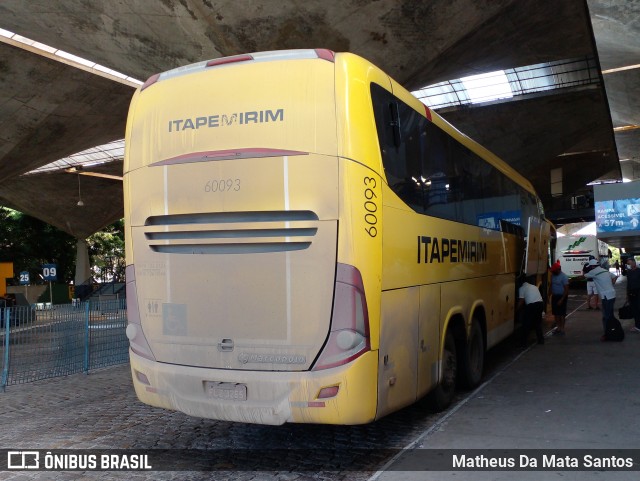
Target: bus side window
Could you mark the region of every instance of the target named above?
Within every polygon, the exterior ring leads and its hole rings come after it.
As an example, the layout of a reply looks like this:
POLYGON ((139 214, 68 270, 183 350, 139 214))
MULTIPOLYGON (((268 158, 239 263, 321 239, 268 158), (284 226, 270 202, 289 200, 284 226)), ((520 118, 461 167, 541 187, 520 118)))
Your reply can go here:
POLYGON ((426 141, 424 150, 422 154, 422 169, 424 173, 424 181, 426 192, 426 213, 438 217, 462 222, 462 214, 459 203, 462 198, 461 183, 458 178, 456 159, 452 148, 453 146, 452 139, 448 137, 446 133, 428 121, 425 126, 426 141))
POLYGON ((392 94, 376 84, 371 84, 371 90, 374 113, 384 170, 388 185, 402 200, 414 210, 422 213, 423 207, 424 189, 421 182, 420 159, 420 123, 426 121, 421 115, 395 98, 392 94))
MULTIPOLYGON (((399 133, 393 133, 398 127, 399 120, 394 116, 397 116, 397 107, 392 95, 383 88, 375 84, 371 84, 371 89, 373 108, 381 154, 386 175, 395 179, 402 179, 406 173, 406 166, 401 162, 400 149, 400 144, 396 142, 400 139, 399 133)), ((388 184, 392 184, 391 178, 388 184)))
POLYGON ((498 169, 471 150, 382 87, 372 83, 371 90, 373 108, 385 177, 390 188, 414 211, 432 216, 500 231, 501 220, 519 225, 522 219, 534 214, 534 209, 538 209, 534 197, 516 184, 498 169))
POLYGON ((398 109, 398 106, 396 102, 390 102, 389 106, 391 118, 389 124, 390 124, 393 136, 394 146, 399 150, 401 146, 402 140, 400 121, 398 109))

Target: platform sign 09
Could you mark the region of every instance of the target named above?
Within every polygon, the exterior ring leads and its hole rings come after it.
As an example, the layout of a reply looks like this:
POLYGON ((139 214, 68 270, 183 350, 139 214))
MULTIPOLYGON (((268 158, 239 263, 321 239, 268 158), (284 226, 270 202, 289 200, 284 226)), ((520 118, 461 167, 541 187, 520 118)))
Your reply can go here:
POLYGON ((55 264, 46 264, 42 266, 43 272, 43 277, 45 281, 56 281, 57 279, 57 265, 55 264))

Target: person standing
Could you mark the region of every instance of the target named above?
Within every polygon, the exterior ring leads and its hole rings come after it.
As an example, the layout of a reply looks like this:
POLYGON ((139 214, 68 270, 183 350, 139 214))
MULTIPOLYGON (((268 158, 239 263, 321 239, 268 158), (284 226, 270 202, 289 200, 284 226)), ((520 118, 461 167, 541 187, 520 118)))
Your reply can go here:
POLYGON ((588 279, 593 279, 596 285, 596 288, 601 300, 602 310, 603 335, 602 340, 604 340, 604 334, 606 331, 607 321, 614 317, 614 306, 616 294, 615 291, 614 286, 617 276, 606 269, 599 266, 596 266, 584 275, 588 279))
POLYGON ((640 269, 638 269, 635 258, 632 256, 627 259, 626 279, 627 277, 627 301, 632 309, 635 324, 631 329, 632 332, 640 332, 640 269))
POLYGON ((616 259, 614 266, 616 271, 616 275, 619 276, 620 276, 620 264, 618 260, 616 259))
POLYGON ((534 285, 535 277, 527 277, 518 291, 519 292, 518 311, 524 307, 523 326, 523 330, 521 339, 521 343, 524 348, 527 344, 528 336, 532 326, 536 333, 538 344, 544 344, 544 338, 542 330, 542 316, 544 305, 542 297, 538 288, 534 285))
MULTIPOLYGON (((594 308, 599 311, 599 299, 596 287, 594 281, 591 279, 587 279, 586 288, 587 286, 587 309, 590 310, 592 309, 591 304, 592 297, 595 299, 594 304, 594 308)), ((593 259, 590 259, 588 263, 586 263, 583 269, 583 275, 584 275, 598 265, 594 257, 593 259)))
POLYGON ((558 260, 551 268, 551 296, 552 312, 554 316, 556 327, 552 334, 556 335, 565 335, 565 323, 567 307, 569 281, 567 276, 561 270, 560 262, 558 260))

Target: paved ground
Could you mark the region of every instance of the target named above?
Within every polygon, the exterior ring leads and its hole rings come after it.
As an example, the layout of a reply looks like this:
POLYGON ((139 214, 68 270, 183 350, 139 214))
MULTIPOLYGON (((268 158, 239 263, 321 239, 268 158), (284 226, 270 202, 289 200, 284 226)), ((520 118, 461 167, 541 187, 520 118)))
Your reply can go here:
MULTIPOLYGON (((92 472, 82 475, 87 479, 236 479, 244 480, 261 479, 305 480, 310 479, 366 479, 391 456, 382 450, 387 447, 401 448, 438 418, 421 404, 368 426, 344 427, 304 425, 258 426, 199 419, 146 406, 137 401, 130 382, 129 366, 125 365, 94 372, 88 376, 81 374, 9 387, 5 394, 0 393, 0 447, 8 449, 176 449, 209 450, 230 448, 247 449, 253 454, 274 449, 306 449, 298 467, 284 464, 287 469, 296 469, 296 473, 217 472, 212 474, 204 473, 167 472, 137 473, 92 472), (318 472, 314 469, 332 449, 381 448, 371 472, 318 472)), ((22 472, 18 473, 0 472, 0 479, 51 479, 52 472, 22 472)), ((56 479, 80 479, 77 473, 56 473, 56 479)), ((280 452, 272 451, 266 456, 277 456, 280 452)))
MULTIPOLYGON (((622 321, 626 335, 623 343, 601 342, 602 326, 600 311, 586 311, 586 305, 576 302, 581 297, 575 297, 570 305, 576 310, 568 318, 565 337, 549 336, 544 346, 534 346, 476 392, 455 412, 449 414, 387 467, 388 471, 374 476, 377 481, 452 480, 460 481, 511 480, 604 480, 637 481, 640 477, 640 334, 628 331, 634 321, 622 321), (402 471, 416 468, 425 457, 424 450, 444 450, 449 449, 507 449, 546 450, 552 454, 563 455, 566 449, 585 450, 578 453, 580 466, 585 467, 581 459, 585 452, 595 457, 626 456, 633 448, 634 472, 626 472, 606 470, 554 471, 482 472, 452 470, 436 472, 402 471)), ((624 298, 624 284, 619 285, 617 299, 624 298)))
MULTIPOLYGON (((259 456, 273 470, 268 472, 234 471, 243 460, 227 459, 212 472, 0 472, 0 480, 18 481, 35 479, 232 480, 275 480, 300 481, 314 480, 421 479, 522 479, 527 473, 481 473, 402 471, 404 459, 399 453, 411 454, 415 447, 434 448, 497 448, 640 447, 640 385, 637 374, 640 370, 640 335, 628 333, 624 344, 599 343, 599 313, 578 310, 570 316, 566 338, 549 337, 545 346, 534 346, 524 352, 509 341, 492 352, 488 362, 488 382, 474 393, 460 393, 458 405, 449 413, 432 414, 420 403, 368 426, 344 427, 304 425, 258 426, 199 419, 146 406, 138 402, 130 383, 128 365, 21 385, 9 386, 6 393, 0 393, 0 449, 153 449, 186 450, 184 455, 232 448, 237 455, 243 448, 254 459, 259 456), (378 469, 393 460, 387 473, 376 473, 378 469), (335 465, 332 470, 317 467, 335 465)), ((565 471, 552 478, 541 472, 531 479, 596 479, 586 476, 573 478, 565 471)), ((573 293, 569 310, 579 307, 584 298, 581 291, 573 293)), ((638 479, 637 473, 616 473, 624 477, 602 477, 597 479, 638 479)))

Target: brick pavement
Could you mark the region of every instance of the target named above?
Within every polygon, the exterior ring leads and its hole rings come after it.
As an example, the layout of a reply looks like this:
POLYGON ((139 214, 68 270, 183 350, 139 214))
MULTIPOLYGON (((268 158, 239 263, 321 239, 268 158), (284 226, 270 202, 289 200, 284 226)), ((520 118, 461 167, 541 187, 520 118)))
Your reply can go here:
MULTIPOLYGON (((6 393, 0 393, 0 449, 188 449, 193 450, 248 449, 253 455, 263 457, 270 467, 278 464, 274 458, 282 454, 269 449, 304 449, 303 454, 295 466, 288 465, 280 471, 268 472, 247 471, 183 472, 160 471, 146 472, 0 472, 0 480, 16 481, 37 479, 160 480, 273 480, 296 481, 321 480, 365 480, 394 455, 384 449, 402 449, 436 422, 442 416, 430 412, 422 402, 367 426, 330 426, 308 425, 261 426, 193 418, 177 412, 171 412, 150 407, 139 402, 134 394, 128 364, 94 371, 87 375, 79 374, 8 387, 6 393), (324 456, 334 449, 348 453, 358 449, 367 450, 370 471, 339 470, 317 471, 311 468, 325 461, 324 456)), ((497 371, 519 353, 512 342, 506 342, 491 353, 487 363, 488 371, 497 371)), ((338 457, 334 460, 342 466, 350 466, 348 457, 338 457)))
POLYGON ((249 450, 263 456, 277 456, 279 452, 270 452, 271 448, 303 448, 306 459, 301 459, 297 472, 164 472, 0 472, 0 479, 13 481, 37 479, 89 479, 178 480, 220 479, 225 480, 283 480, 287 481, 365 479, 390 456, 381 451, 387 447, 402 448, 437 417, 421 403, 367 426, 329 426, 307 425, 261 426, 201 419, 144 405, 137 400, 131 384, 129 366, 125 365, 94 371, 90 375, 79 374, 8 387, 6 393, 0 393, 0 448, 9 449, 194 449, 211 450, 229 448, 249 450), (370 471, 308 471, 304 463, 322 463, 321 456, 333 449, 381 449, 370 471))

